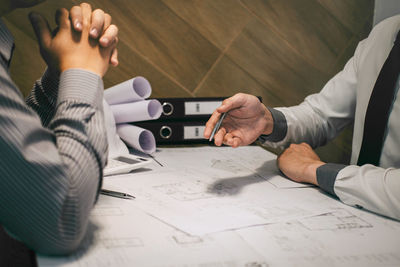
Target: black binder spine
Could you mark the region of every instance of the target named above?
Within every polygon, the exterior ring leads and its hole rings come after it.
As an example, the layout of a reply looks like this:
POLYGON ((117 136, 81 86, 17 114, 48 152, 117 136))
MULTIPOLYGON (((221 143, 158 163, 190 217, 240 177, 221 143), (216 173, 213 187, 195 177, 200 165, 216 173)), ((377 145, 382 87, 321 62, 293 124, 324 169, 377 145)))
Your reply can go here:
POLYGON ((153 133, 157 144, 168 144, 191 143, 206 143, 209 141, 203 137, 205 126, 206 121, 190 121, 186 122, 180 121, 148 121, 144 122, 136 122, 132 124, 150 131, 153 133))
POLYGON ((194 98, 155 98, 161 102, 163 108, 163 112, 159 120, 207 120, 216 108, 220 106, 223 100, 228 97, 196 97, 194 98))

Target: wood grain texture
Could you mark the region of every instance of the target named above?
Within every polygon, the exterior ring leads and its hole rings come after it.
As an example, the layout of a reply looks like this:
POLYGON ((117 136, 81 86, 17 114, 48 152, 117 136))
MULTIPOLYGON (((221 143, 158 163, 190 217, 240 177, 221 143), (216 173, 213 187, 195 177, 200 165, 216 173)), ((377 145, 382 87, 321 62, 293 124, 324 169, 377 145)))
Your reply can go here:
MULTIPOLYGON (((113 21, 120 29, 119 57, 120 67, 110 69, 104 78, 105 88, 136 76, 145 76, 151 83, 154 97, 228 96, 238 92, 245 92, 262 96, 264 103, 270 106, 282 106, 298 104, 309 94, 318 92, 332 76, 342 69, 347 60, 351 57, 359 41, 367 36, 371 28, 374 0, 188 0, 87 0, 93 7, 103 9, 112 15, 113 21)), ((27 18, 28 10, 17 10, 4 19, 16 38, 17 46, 11 68, 11 74, 25 96, 28 93, 33 83, 43 72, 45 65, 39 55, 35 37, 27 18)), ((351 146, 351 126, 339 136, 328 145, 317 150, 323 160, 334 162, 348 162, 351 146)), ((54 27, 54 13, 57 8, 64 7, 68 8, 81 2, 77 0, 49 0, 33 9, 44 14, 54 27)))
POLYGON ((297 104, 307 95, 320 89, 323 84, 327 80, 328 76, 317 69, 295 51, 283 40, 281 36, 259 21, 255 19, 249 23, 242 33, 232 44, 226 53, 230 59, 246 70, 248 74, 265 86, 270 93, 275 95, 280 99, 281 105, 292 105, 297 104))
POLYGON ((229 43, 234 38, 240 33, 242 29, 253 16, 245 9, 241 5, 239 0, 227 1, 203 0, 163 0, 164 3, 180 17, 184 20, 207 39, 222 51, 226 48, 229 43))

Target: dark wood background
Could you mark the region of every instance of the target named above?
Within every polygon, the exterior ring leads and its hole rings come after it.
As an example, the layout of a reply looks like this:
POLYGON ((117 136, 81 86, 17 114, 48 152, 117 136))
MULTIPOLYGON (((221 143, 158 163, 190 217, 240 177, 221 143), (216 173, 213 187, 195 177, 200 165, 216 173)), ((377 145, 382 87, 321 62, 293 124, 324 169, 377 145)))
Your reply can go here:
MULTIPOLYGON (((103 9, 112 15, 114 23, 118 25, 120 32, 119 54, 120 66, 116 68, 111 68, 104 78, 106 88, 112 85, 139 75, 146 77, 151 82, 153 89, 152 97, 230 96, 238 92, 245 92, 256 95, 262 96, 264 104, 274 107, 299 104, 308 94, 318 92, 327 81, 342 68, 353 53, 358 42, 366 37, 371 28, 374 4, 374 0, 89 0, 93 7, 103 9)), ((13 33, 17 44, 11 71, 14 80, 25 95, 29 92, 35 79, 41 76, 45 66, 39 55, 35 37, 27 18, 30 10, 16 10, 6 17, 5 21, 13 33)), ((326 161, 347 163, 351 148, 351 126, 341 136, 328 145, 317 150, 318 154, 326 161)), ((70 7, 83 1, 69 0, 49 0, 33 9, 47 16, 54 26, 54 11, 60 7, 70 7)))

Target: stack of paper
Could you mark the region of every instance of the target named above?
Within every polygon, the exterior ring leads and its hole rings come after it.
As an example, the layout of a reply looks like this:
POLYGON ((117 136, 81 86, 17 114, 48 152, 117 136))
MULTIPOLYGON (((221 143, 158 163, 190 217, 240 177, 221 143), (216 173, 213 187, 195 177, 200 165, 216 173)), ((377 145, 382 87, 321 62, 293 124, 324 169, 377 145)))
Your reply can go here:
MULTIPOLYGON (((158 119, 161 115, 162 111, 161 103, 157 100, 146 100, 151 94, 151 85, 144 77, 136 77, 134 78, 114 86, 104 91, 104 98, 109 107, 105 108, 105 112, 110 112, 113 116, 116 127, 115 131, 122 140, 128 145, 139 151, 149 154, 153 153, 156 149, 156 145, 154 136, 150 131, 127 123, 134 122, 152 120, 158 119)), ((106 117, 110 117, 106 113, 106 117)))

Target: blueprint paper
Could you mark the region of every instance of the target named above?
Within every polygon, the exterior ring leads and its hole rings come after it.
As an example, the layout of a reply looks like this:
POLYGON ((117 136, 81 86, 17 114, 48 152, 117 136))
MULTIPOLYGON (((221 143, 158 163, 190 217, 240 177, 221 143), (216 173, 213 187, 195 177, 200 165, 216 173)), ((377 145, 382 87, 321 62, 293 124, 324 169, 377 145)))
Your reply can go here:
POLYGON ((229 232, 204 236, 193 236, 182 232, 150 216, 131 205, 131 201, 118 199, 101 195, 90 217, 89 234, 84 241, 80 250, 68 257, 51 257, 37 256, 38 266, 43 267, 55 267, 59 266, 68 267, 120 267, 143 266, 149 267, 164 266, 184 267, 193 266, 267 266, 262 257, 249 246, 234 232, 229 232))
MULTIPOLYGON (((134 179, 129 175, 122 175, 113 178, 112 184, 122 186, 130 193, 137 197, 133 204, 163 221, 187 233, 194 235, 201 235, 256 225, 280 222, 320 214, 326 211, 326 207, 321 204, 332 199, 322 196, 320 192, 312 188, 302 188, 302 190, 279 190, 256 172, 240 162, 226 156, 223 151, 216 147, 197 147, 199 148, 167 149, 163 148, 154 155, 156 160, 165 167, 162 171, 136 174, 134 179), (170 165, 172 161, 176 162, 170 165)), ((269 152, 253 146, 253 154, 262 153, 268 156, 269 152)), ((240 153, 240 149, 230 150, 231 154, 240 153)))
POLYGON ((154 136, 151 131, 133 125, 125 124, 120 124, 116 126, 116 130, 118 134, 125 143, 129 146, 139 151, 147 154, 151 154, 155 152, 156 148, 156 144, 154 136))
POLYGON ((108 104, 111 105, 139 101, 148 98, 151 94, 152 89, 150 84, 147 79, 139 76, 121 83, 109 88, 104 91, 104 97, 108 104))
MULTIPOLYGON (((65 267, 160 266, 176 267, 233 266, 249 267, 288 266, 325 266, 400 266, 400 222, 392 220, 348 206, 314 188, 279 188, 269 182, 267 175, 261 176, 253 171, 259 167, 256 163, 246 165, 246 159, 239 159, 241 154, 252 154, 254 158, 265 158, 267 162, 274 161, 276 156, 258 147, 246 147, 235 149, 208 147, 162 149, 155 154, 151 170, 136 170, 130 174, 103 178, 103 188, 129 193, 136 196, 136 200, 124 200, 101 195, 90 215, 89 233, 78 251, 67 257, 37 257, 39 267, 61 266, 65 267), (210 224, 232 219, 230 212, 238 212, 237 219, 246 215, 277 219, 276 223, 247 227, 224 232, 196 235, 180 230, 181 226, 201 230, 201 223, 210 224), (299 207, 309 213, 314 210, 312 202, 318 206, 318 216, 305 216, 296 212, 299 207), (172 156, 176 156, 178 163, 168 166, 172 156), (196 169, 190 168, 194 161, 198 161, 196 169)), ((267 163, 272 169, 273 163, 267 163)))
POLYGON ((246 243, 250 245, 257 251, 263 255, 268 255, 268 263, 272 266, 308 266, 312 267, 327 266, 347 266, 351 267, 380 266, 400 266, 400 223, 386 219, 373 214, 342 205, 338 202, 336 209, 330 213, 318 216, 305 218, 285 223, 248 228, 235 231, 241 236, 246 243))
POLYGON ((115 120, 117 124, 122 123, 135 122, 140 121, 153 120, 158 119, 161 115, 162 111, 162 107, 161 103, 157 100, 153 99, 154 100, 144 100, 136 102, 131 103, 119 104, 110 106, 111 110, 114 115, 115 120))
MULTIPOLYGON (((199 151, 199 153, 209 153, 206 151, 215 151, 211 153, 218 153, 223 158, 221 162, 232 162, 232 166, 226 167, 226 169, 234 170, 236 169, 235 164, 241 168, 253 171, 273 185, 277 188, 287 188, 310 187, 312 186, 308 184, 298 183, 282 176, 282 174, 277 167, 276 159, 276 155, 258 146, 245 146, 236 148, 226 147, 210 147, 197 147, 195 151, 199 151)), ((170 168, 181 168, 187 160, 189 165, 191 162, 191 158, 188 154, 192 152, 194 148, 181 148, 177 149, 162 149, 162 153, 157 153, 157 159, 170 168)), ((213 165, 218 166, 218 160, 213 165)))
POLYGON ((118 135, 116 131, 116 124, 114 118, 114 117, 109 106, 105 100, 103 100, 103 106, 105 122, 109 152, 108 157, 110 158, 114 158, 122 155, 126 155, 129 154, 128 148, 127 147, 122 141, 118 135))
POLYGON ((283 175, 277 167, 276 156, 272 153, 266 150, 261 147, 255 146, 243 146, 245 147, 236 148, 234 149, 239 149, 238 153, 231 153, 233 148, 226 147, 222 147, 222 152, 226 158, 232 158, 240 162, 247 167, 256 171, 260 176, 264 177, 267 181, 273 185, 278 188, 289 188, 308 187, 312 187, 313 185, 295 182, 288 178, 281 176, 283 175))

